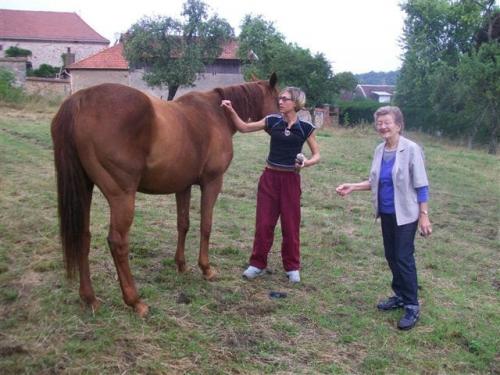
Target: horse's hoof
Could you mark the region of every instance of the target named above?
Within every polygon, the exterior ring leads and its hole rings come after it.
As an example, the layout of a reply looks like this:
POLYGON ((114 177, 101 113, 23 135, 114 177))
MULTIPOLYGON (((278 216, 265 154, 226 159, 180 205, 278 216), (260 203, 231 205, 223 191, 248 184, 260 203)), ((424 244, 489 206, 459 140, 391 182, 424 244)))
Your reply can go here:
POLYGON ((142 318, 146 317, 149 311, 149 306, 142 302, 138 302, 134 307, 134 311, 138 314, 140 318, 142 318))
POLYGON ((82 309, 87 309, 87 308, 91 310, 92 314, 94 314, 99 310, 101 303, 95 298, 90 300, 84 299, 82 299, 81 304, 82 309))
POLYGON ((188 270, 188 268, 185 263, 181 264, 178 264, 177 267, 178 273, 186 273, 188 270))
POLYGON ((99 310, 100 306, 100 302, 96 299, 94 299, 89 305, 89 306, 91 309, 93 314, 94 314, 99 310))
POLYGON ((217 273, 210 268, 206 271, 204 271, 203 276, 207 281, 214 281, 217 275, 217 273))

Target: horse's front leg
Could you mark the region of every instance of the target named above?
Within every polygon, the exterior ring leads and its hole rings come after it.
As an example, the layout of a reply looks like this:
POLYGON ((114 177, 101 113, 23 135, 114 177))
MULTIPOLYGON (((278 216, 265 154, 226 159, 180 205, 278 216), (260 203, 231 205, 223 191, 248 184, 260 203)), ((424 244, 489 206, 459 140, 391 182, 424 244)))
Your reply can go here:
POLYGON ((198 263, 206 280, 211 280, 217 275, 210 267, 208 254, 209 242, 211 232, 213 215, 213 210, 217 197, 221 190, 223 178, 221 176, 205 184, 201 185, 201 215, 200 238, 200 250, 198 263))
POLYGON ((178 272, 183 273, 187 271, 185 256, 185 242, 187 233, 189 229, 190 222, 189 221, 189 213, 191 194, 191 185, 188 188, 181 192, 176 193, 177 217, 177 226, 178 236, 177 247, 175 257, 175 261, 177 265, 178 272))
POLYGON ((113 258, 116 267, 124 301, 128 305, 132 307, 139 316, 144 317, 148 312, 148 306, 140 300, 130 268, 129 263, 129 233, 130 227, 133 221, 135 197, 135 194, 118 194, 108 198, 110 206, 111 217, 111 221, 108 238, 108 241, 113 258))

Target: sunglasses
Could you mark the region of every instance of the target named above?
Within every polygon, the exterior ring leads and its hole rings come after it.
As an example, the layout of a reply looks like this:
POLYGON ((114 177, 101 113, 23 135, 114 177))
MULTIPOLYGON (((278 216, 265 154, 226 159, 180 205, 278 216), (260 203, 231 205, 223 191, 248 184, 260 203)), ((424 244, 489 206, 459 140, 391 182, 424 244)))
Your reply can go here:
POLYGON ((284 101, 282 102, 292 101, 293 99, 283 96, 279 96, 281 97, 278 97, 278 101, 284 101))

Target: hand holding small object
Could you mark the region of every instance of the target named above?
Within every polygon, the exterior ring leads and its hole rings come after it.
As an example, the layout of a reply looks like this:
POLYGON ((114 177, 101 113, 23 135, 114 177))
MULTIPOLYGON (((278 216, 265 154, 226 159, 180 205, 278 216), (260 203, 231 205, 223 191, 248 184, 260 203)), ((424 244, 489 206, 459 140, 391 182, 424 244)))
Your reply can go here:
POLYGON ((304 167, 305 162, 305 158, 304 154, 300 153, 296 155, 296 165, 298 165, 300 167, 304 167))

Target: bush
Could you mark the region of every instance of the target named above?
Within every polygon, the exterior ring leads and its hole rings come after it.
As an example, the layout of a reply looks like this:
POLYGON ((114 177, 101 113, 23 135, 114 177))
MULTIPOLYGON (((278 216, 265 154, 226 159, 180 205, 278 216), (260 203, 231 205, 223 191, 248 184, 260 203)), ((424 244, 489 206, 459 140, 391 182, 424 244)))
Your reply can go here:
POLYGON ((379 103, 375 101, 369 100, 357 100, 353 101, 343 101, 339 102, 339 107, 340 111, 339 118, 340 124, 346 126, 357 124, 365 122, 372 123, 373 121, 373 115, 376 110, 382 106, 386 105, 386 103, 379 103))
POLYGON ((24 98, 24 94, 21 88, 15 87, 15 77, 13 73, 5 69, 0 69, 0 100, 7 102, 19 102, 24 98))
POLYGON ((27 57, 32 55, 32 52, 29 50, 20 48, 15 46, 12 46, 7 49, 6 48, 5 55, 7 57, 27 57))
POLYGON ((59 67, 55 67, 48 64, 41 64, 39 68, 28 72, 28 75, 31 76, 47 78, 54 78, 59 73, 60 69, 59 67))

